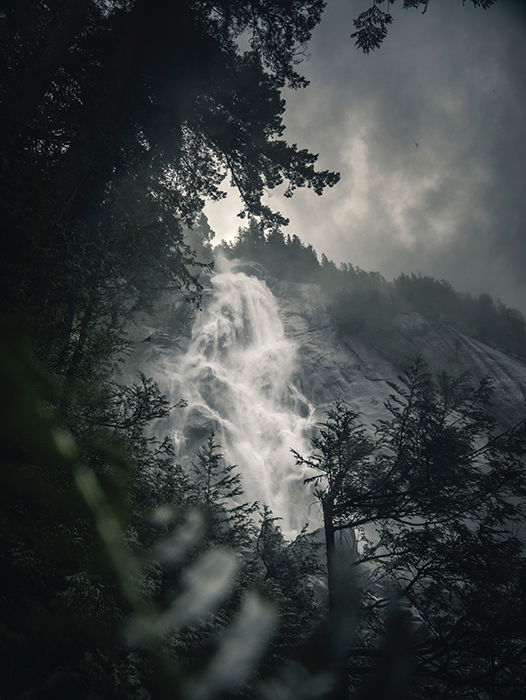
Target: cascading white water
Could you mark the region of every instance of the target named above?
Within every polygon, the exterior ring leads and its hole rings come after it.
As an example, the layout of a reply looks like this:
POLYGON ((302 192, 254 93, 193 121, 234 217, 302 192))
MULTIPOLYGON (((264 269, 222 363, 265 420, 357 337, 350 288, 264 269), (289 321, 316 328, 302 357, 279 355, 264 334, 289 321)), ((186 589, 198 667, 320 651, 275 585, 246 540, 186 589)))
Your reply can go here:
POLYGON ((188 407, 176 417, 175 432, 176 441, 184 451, 185 437, 196 423, 214 428, 226 460, 239 466, 247 499, 256 500, 269 506, 275 515, 282 518, 281 526, 285 533, 293 536, 308 520, 314 527, 319 518, 312 493, 303 483, 304 473, 295 466, 291 447, 306 455, 309 451, 309 436, 314 424, 314 408, 295 386, 293 380, 297 362, 297 345, 286 337, 275 298, 264 281, 240 272, 233 262, 221 261, 221 267, 213 277, 210 297, 204 309, 197 314, 190 343, 185 353, 164 368, 170 374, 174 389, 188 401, 188 407))

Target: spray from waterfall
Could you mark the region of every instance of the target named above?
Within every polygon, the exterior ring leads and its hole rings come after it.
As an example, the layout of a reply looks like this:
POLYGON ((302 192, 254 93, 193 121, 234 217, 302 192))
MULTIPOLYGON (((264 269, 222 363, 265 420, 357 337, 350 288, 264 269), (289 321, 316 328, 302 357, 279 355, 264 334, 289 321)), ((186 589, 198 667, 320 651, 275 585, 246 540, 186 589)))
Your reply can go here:
POLYGON ((235 262, 221 260, 211 282, 212 288, 203 309, 196 316, 189 345, 184 353, 169 360, 164 368, 165 379, 169 379, 175 394, 186 399, 188 407, 175 415, 174 436, 181 452, 187 450, 197 434, 201 439, 214 429, 227 462, 238 465, 247 499, 257 500, 270 506, 275 516, 282 517, 281 526, 285 533, 292 535, 308 522, 317 527, 319 517, 312 492, 303 484, 304 474, 295 466, 291 447, 304 454, 309 452, 309 437, 314 426, 314 408, 294 385, 294 376, 297 369, 297 345, 285 335, 277 301, 264 281, 241 272, 235 262))

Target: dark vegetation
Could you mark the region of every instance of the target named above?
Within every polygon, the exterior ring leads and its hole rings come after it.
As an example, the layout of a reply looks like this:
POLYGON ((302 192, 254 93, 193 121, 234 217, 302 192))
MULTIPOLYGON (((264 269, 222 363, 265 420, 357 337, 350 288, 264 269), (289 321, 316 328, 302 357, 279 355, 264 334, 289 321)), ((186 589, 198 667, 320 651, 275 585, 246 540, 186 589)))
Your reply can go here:
POLYGON ((222 249, 227 255, 260 262, 275 278, 306 283, 318 283, 327 294, 329 302, 328 307, 337 328, 342 334, 365 331, 385 334, 399 314, 418 313, 428 320, 448 325, 499 350, 526 358, 526 320, 520 311, 507 307, 487 294, 474 297, 467 293, 458 293, 448 282, 427 276, 402 274, 389 283, 379 272, 367 272, 346 262, 338 266, 322 254, 320 263, 317 253, 311 245, 306 245, 296 236, 287 236, 277 229, 266 233, 253 220, 247 227, 241 228, 233 244, 222 244, 222 249))
MULTIPOLYGON (((394 393, 376 437, 364 432, 344 405, 336 406, 313 444, 313 456, 296 458, 312 467, 327 532, 329 601, 316 591, 325 581, 325 559, 315 539, 304 532, 291 543, 282 536, 277 518, 262 504, 246 503, 237 469, 225 463, 213 435, 197 454, 189 471, 178 465, 170 439, 153 437, 149 426, 175 409, 146 375, 121 385, 114 370, 129 348, 126 325, 137 311, 152 309, 167 290, 182 308, 199 303, 199 268, 206 265, 210 232, 200 214, 205 198, 221 198, 220 183, 226 174, 240 190, 246 213, 259 218, 281 246, 274 229, 285 221, 260 203, 263 190, 288 182, 287 194, 304 185, 319 192, 337 181, 337 174, 314 170, 315 156, 283 141, 281 88, 305 85, 295 66, 324 6, 321 0, 249 2, 39 0, 3 4, 0 20, 2 31, 2 255, 0 259, 2 342, 0 350, 2 463, 0 499, 2 697, 13 699, 103 698, 332 697, 519 697, 523 686, 525 572, 521 546, 513 531, 522 518, 524 423, 500 435, 491 420, 489 385, 472 388, 466 380, 432 379, 422 365, 415 366, 394 393), (356 575, 339 571, 336 531, 351 530, 361 544, 349 562, 356 575), (237 41, 248 38, 248 50, 241 53, 237 41)), ((333 270, 327 260, 315 269, 335 282, 368 276, 351 269, 333 270)), ((309 252, 294 238, 288 264, 301 277, 309 252)))
MULTIPOLYGON (((247 211, 269 223, 284 223, 283 217, 260 204, 262 190, 287 182, 289 195, 297 187, 310 186, 318 193, 338 180, 337 174, 315 170, 316 156, 283 140, 281 88, 305 85, 295 66, 324 6, 321 0, 287 3, 204 2, 59 0, 3 4, 0 20, 2 32, 1 96, 3 128, 1 190, 3 238, 0 270, 2 309, 2 436, 6 445, 2 454, 2 638, 6 672, 2 693, 6 697, 173 697, 190 671, 178 669, 191 657, 192 632, 174 641, 143 629, 140 643, 127 645, 123 633, 126 617, 158 619, 161 632, 182 626, 175 612, 162 619, 156 612, 182 589, 185 623, 212 611, 230 587, 231 577, 224 575, 207 599, 191 569, 178 576, 179 561, 166 573, 146 554, 159 533, 151 523, 151 514, 161 502, 181 508, 191 497, 208 511, 207 503, 175 463, 171 442, 150 438, 147 427, 170 409, 156 386, 143 376, 132 386, 119 386, 114 370, 129 348, 126 325, 136 312, 150 309, 167 290, 184 306, 199 303, 199 266, 209 264, 184 241, 184 226, 195 224, 206 198, 221 198, 220 183, 227 174, 239 189, 247 211), (239 37, 251 38, 246 52, 238 50, 239 37), (143 647, 149 648, 151 662, 145 662, 143 647)), ((203 579, 236 568, 231 554, 209 554, 203 579)), ((247 610, 257 629, 259 617, 268 618, 265 606, 253 599, 247 610)), ((205 697, 221 693, 220 681, 192 692, 205 697)), ((181 548, 195 549, 185 542, 190 528, 182 525, 181 548)))
POLYGON ((297 463, 308 466, 314 474, 310 479, 323 510, 329 587, 329 609, 338 609, 340 596, 348 595, 349 573, 338 554, 337 535, 350 530, 357 545, 351 567, 360 581, 361 615, 349 661, 350 672, 358 679, 377 654, 382 629, 382 611, 392 596, 413 622, 409 639, 400 636, 398 653, 410 660, 414 680, 412 697, 519 697, 526 683, 519 657, 523 654, 526 628, 524 620, 526 561, 516 532, 523 521, 526 478, 522 456, 526 446, 526 423, 524 419, 499 435, 489 410, 492 388, 487 379, 472 387, 466 377, 432 376, 420 360, 401 376, 385 406, 387 416, 378 423, 374 437, 359 424, 357 415, 343 404, 335 404, 312 443, 314 452, 309 458, 296 454, 297 463))
POLYGON ((284 539, 275 516, 262 504, 245 502, 237 468, 225 463, 213 434, 197 453, 190 470, 177 465, 170 441, 148 437, 148 422, 165 416, 171 407, 146 377, 98 402, 98 421, 66 431, 53 408, 54 390, 36 371, 21 347, 2 353, 3 375, 14 398, 3 424, 11 451, 3 454, 2 518, 3 620, 4 691, 7 697, 212 697, 377 698, 390 697, 425 698, 520 697, 525 684, 523 659, 526 648, 526 563, 519 533, 524 520, 526 425, 524 418, 502 432, 491 412, 492 385, 487 379, 474 387, 467 377, 432 376, 419 360, 399 379, 375 432, 364 429, 346 404, 335 404, 312 441, 313 453, 294 457, 313 472, 310 481, 323 512, 324 542, 304 531, 290 543, 284 539))
MULTIPOLYGON (((353 21, 355 30, 350 36, 355 39, 356 46, 367 54, 381 46, 388 34, 388 28, 393 22, 393 16, 390 9, 397 4, 397 0, 375 0, 372 6, 364 11, 353 21), (380 5, 386 5, 386 10, 381 9, 380 5)), ((403 0, 403 9, 420 9, 424 15, 433 0, 403 0)), ((487 9, 494 5, 497 0, 470 0, 470 4, 476 8, 487 9)))

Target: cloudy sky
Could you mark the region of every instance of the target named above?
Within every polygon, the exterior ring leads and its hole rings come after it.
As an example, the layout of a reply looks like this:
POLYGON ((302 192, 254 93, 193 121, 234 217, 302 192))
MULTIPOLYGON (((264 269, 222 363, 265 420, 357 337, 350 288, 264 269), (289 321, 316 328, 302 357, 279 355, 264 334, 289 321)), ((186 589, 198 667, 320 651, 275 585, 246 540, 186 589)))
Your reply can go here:
MULTIPOLYGON (((401 272, 419 272, 450 280, 459 289, 475 292, 487 291, 526 311, 526 1, 500 0, 487 12, 456 0, 432 0, 427 13, 402 9, 400 0, 392 8, 394 21, 382 48, 366 57, 354 47, 352 18, 371 4, 371 0, 329 0, 324 16, 309 46, 310 59, 303 64, 303 72, 312 82, 307 89, 287 94, 286 139, 320 154, 319 166, 341 172, 341 183, 320 197, 308 191, 298 191, 290 201, 274 191, 269 203, 291 219, 286 232, 296 234, 336 261, 349 261, 367 270, 378 270, 389 278, 401 272)), ((227 200, 207 206, 206 213, 219 238, 232 238, 241 222, 236 216, 241 206, 234 193, 227 200)))

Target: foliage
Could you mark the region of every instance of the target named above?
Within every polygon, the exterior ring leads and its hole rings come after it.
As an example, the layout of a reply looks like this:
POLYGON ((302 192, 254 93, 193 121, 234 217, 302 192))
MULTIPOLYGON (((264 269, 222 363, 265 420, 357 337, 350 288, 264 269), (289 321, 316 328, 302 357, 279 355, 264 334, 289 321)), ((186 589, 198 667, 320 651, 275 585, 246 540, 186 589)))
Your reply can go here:
MULTIPOLYGON (((271 582, 284 571, 264 577, 258 548, 261 538, 250 515, 254 510, 231 502, 243 493, 234 467, 225 467, 212 436, 198 454, 196 473, 187 476, 175 462, 170 444, 147 436, 149 423, 170 410, 155 384, 145 378, 114 393, 112 402, 97 404, 98 422, 75 427, 75 436, 61 426, 51 405, 56 389, 35 366, 27 346, 15 335, 2 345, 2 383, 8 390, 3 403, 2 538, 3 591, 2 606, 4 657, 11 671, 4 681, 6 697, 159 697, 214 698, 249 681, 275 630, 276 614, 268 594, 276 588, 271 582), (255 592, 258 580, 268 588, 264 596, 255 592)), ((281 561, 286 570, 310 567, 306 545, 282 545, 281 561)), ((304 585, 298 580, 294 595, 282 580, 285 602, 299 595, 304 585)), ((281 630, 280 645, 292 644, 293 631, 281 630)), ((319 614, 313 606, 309 615, 319 614)))
POLYGON ((484 381, 474 388, 465 377, 433 376, 419 359, 400 379, 386 405, 388 417, 379 422, 374 438, 358 422, 356 414, 343 404, 336 404, 312 442, 314 453, 307 458, 296 453, 296 462, 313 470, 312 482, 323 509, 330 590, 336 591, 352 568, 360 578, 362 620, 350 661, 358 678, 368 673, 382 627, 380 612, 394 595, 413 617, 410 651, 414 659, 414 697, 479 697, 485 694, 501 697, 515 697, 525 681, 519 655, 524 648, 526 629, 512 611, 523 609, 526 602, 523 582, 526 561, 517 530, 523 521, 526 486, 524 459, 526 452, 526 418, 499 432, 490 413, 491 383, 484 381), (337 552, 336 533, 349 530, 357 541, 352 560, 345 563, 337 552))
MULTIPOLYGON (((124 387, 114 380, 116 365, 130 347, 126 329, 138 310, 149 310, 166 290, 182 299, 198 300, 200 260, 186 243, 183 222, 205 240, 211 236, 199 214, 205 197, 221 198, 219 185, 228 171, 240 187, 246 207, 266 218, 284 221, 259 204, 262 191, 288 180, 290 190, 307 184, 318 192, 338 179, 334 174, 314 170, 315 156, 283 141, 281 87, 306 84, 295 70, 300 51, 320 17, 321 0, 290 4, 276 1, 254 9, 240 3, 58 1, 7 5, 0 16, 3 38, 1 76, 4 135, 2 150, 2 218, 5 234, 1 267, 2 311, 12 319, 4 373, 6 438, 3 501, 3 533, 5 660, 12 669, 6 685, 11 696, 162 696, 164 683, 142 651, 132 651, 120 638, 123 619, 132 611, 143 616, 145 601, 161 610, 185 574, 166 573, 154 559, 143 566, 138 559, 159 535, 149 517, 159 504, 159 488, 171 507, 182 514, 196 488, 176 463, 170 440, 151 437, 148 425, 171 410, 155 385, 144 376, 124 387), (14 348, 26 333, 35 344, 21 352, 14 348), (250 35, 248 51, 240 51, 238 39, 250 35)), ((252 600, 248 608, 257 625, 258 605, 252 600)), ((204 243, 198 254, 208 255, 204 243)))
POLYGON ((250 546, 250 542, 254 535, 254 525, 251 517, 258 507, 257 503, 251 504, 244 502, 238 502, 243 493, 240 476, 235 465, 228 465, 224 464, 223 456, 220 451, 220 445, 215 442, 215 436, 213 432, 208 438, 206 442, 197 452, 193 466, 193 491, 195 500, 209 518, 210 542, 218 545, 229 546, 239 549, 245 546, 250 546))
MULTIPOLYGON (((383 4, 385 0, 375 0, 372 6, 359 14, 357 18, 353 20, 356 31, 351 36, 355 41, 357 47, 367 54, 372 50, 378 49, 386 37, 388 33, 387 27, 392 23, 393 18, 389 11, 386 12, 380 9, 378 5, 383 4)), ((403 8, 406 9, 410 8, 417 9, 423 8, 422 12, 424 15, 430 4, 431 0, 403 0, 403 8)), ((488 9, 495 4, 495 0, 470 0, 472 6, 484 9, 488 9)), ((387 6, 389 10, 391 5, 395 4, 397 0, 387 0, 387 6)), ((465 0, 461 1, 465 4, 465 0)))
POLYGON ((383 12, 375 3, 371 8, 361 13, 354 21, 356 31, 350 36, 356 39, 356 46, 361 49, 364 53, 368 53, 373 49, 378 48, 387 35, 387 27, 392 21, 392 16, 387 12, 383 12))
MULTIPOLYGON (((323 0, 247 2, 142 0, 41 0, 4 5, 0 18, 3 44, 0 87, 3 130, 0 202, 4 235, 0 269, 3 327, 1 351, 2 421, 2 651, 5 664, 3 691, 8 698, 207 698, 240 696, 254 688, 251 679, 258 667, 274 675, 274 696, 327 697, 349 633, 335 634, 332 621, 325 628, 327 658, 317 667, 310 656, 288 657, 316 625, 323 605, 313 594, 312 584, 319 567, 305 532, 293 543, 286 542, 270 514, 263 507, 259 529, 251 518, 255 506, 245 504, 236 468, 224 464, 213 438, 196 456, 196 473, 186 473, 176 461, 172 441, 152 435, 151 424, 173 410, 154 383, 143 374, 125 386, 116 381, 116 367, 131 347, 126 330, 138 311, 150 311, 167 291, 182 309, 185 299, 195 308, 201 291, 199 272, 209 268, 211 231, 201 213, 205 198, 221 199, 223 178, 229 177, 241 194, 244 215, 256 216, 268 228, 286 221, 261 202, 264 191, 285 184, 287 197, 298 187, 309 186, 318 194, 338 181, 336 173, 315 170, 316 156, 283 140, 283 89, 307 85, 297 70, 307 41, 321 16, 323 0)), ((315 265, 317 256, 294 237, 289 241, 299 266, 315 265)))
POLYGON ((143 375, 131 386, 112 389, 83 414, 66 430, 54 405, 57 389, 35 365, 27 346, 16 335, 2 345, 2 384, 7 388, 2 426, 4 443, 2 481, 3 519, 2 537, 4 657, 11 670, 3 685, 7 697, 168 697, 197 698, 234 697, 259 690, 297 698, 331 698, 354 622, 353 601, 320 626, 325 606, 318 590, 324 578, 316 539, 304 531, 292 543, 285 540, 274 516, 262 506, 259 526, 250 516, 255 506, 246 507, 236 468, 223 464, 219 448, 212 435, 195 458, 196 471, 185 474, 175 462, 170 444, 148 436, 148 425, 171 409, 154 384, 143 375))

